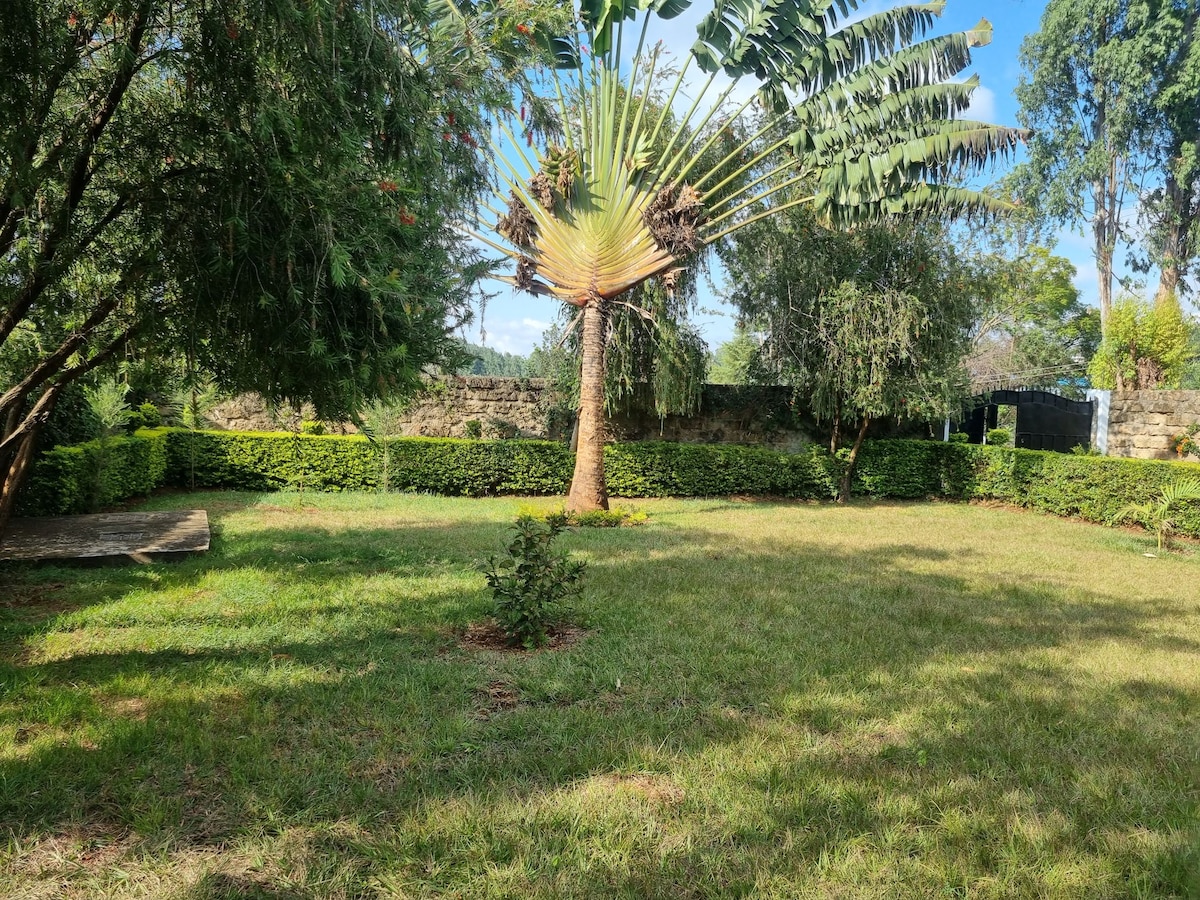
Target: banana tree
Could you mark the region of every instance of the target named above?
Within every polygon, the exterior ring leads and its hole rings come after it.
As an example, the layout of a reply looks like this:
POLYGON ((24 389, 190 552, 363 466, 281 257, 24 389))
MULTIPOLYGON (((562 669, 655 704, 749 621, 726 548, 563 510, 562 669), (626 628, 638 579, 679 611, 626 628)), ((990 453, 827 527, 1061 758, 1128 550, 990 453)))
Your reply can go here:
POLYGON ((514 269, 500 277, 522 291, 573 306, 582 330, 578 454, 567 506, 574 511, 608 507, 603 458, 605 335, 611 313, 643 282, 658 278, 669 290, 689 259, 741 227, 796 204, 812 204, 832 226, 913 213, 957 214, 1001 210, 1005 204, 989 195, 946 182, 1010 152, 1024 135, 1019 130, 960 119, 979 80, 953 81, 970 62, 970 48, 989 42, 991 29, 986 20, 965 32, 926 38, 945 4, 937 2, 906 5, 854 20, 858 0, 719 0, 699 23, 697 39, 665 89, 656 89, 663 65, 661 45, 647 47, 648 24, 684 13, 691 0, 584 0, 576 12, 575 31, 564 38, 520 32, 541 43, 552 61, 544 81, 558 131, 536 129, 525 114, 499 123, 491 141, 497 193, 465 230, 512 261, 514 269), (752 79, 756 89, 740 102, 732 99, 741 80, 752 79))

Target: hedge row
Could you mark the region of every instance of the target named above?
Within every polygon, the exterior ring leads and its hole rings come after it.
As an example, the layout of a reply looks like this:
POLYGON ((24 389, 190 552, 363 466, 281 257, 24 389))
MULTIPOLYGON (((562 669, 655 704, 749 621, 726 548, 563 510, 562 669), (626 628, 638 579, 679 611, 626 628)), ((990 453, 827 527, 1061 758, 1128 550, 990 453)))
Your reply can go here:
POLYGON ((167 482, 169 436, 165 432, 142 432, 133 437, 116 437, 54 448, 39 457, 18 499, 16 514, 26 516, 80 514, 107 507, 134 496, 145 495, 167 482))
MULTIPOLYGON (((23 515, 78 513, 97 509, 163 485, 250 490, 304 489, 318 491, 377 490, 386 478, 390 488, 450 495, 561 494, 568 489, 574 457, 563 445, 554 442, 403 438, 377 444, 357 436, 326 436, 157 429, 139 431, 132 437, 54 449, 40 457, 18 508, 23 515)), ((1200 464, 1119 459, 926 441, 888 440, 864 443, 853 485, 855 494, 885 498, 990 499, 1104 523, 1125 505, 1153 499, 1164 485, 1188 475, 1200 477, 1200 464)), ((608 486, 614 497, 764 495, 823 500, 832 499, 846 460, 816 448, 795 455, 751 447, 647 442, 606 447, 608 486)), ((1181 532, 1200 537, 1200 508, 1180 512, 1176 523, 1181 532)))

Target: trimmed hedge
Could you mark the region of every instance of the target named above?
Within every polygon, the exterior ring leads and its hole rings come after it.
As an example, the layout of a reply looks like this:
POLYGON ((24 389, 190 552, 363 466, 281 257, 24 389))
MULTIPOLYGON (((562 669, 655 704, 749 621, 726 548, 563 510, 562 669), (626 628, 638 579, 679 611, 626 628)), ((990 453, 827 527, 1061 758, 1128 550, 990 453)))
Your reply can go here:
MULTIPOLYGON (((392 489, 467 496, 565 494, 573 470, 573 456, 564 445, 548 441, 399 438, 375 444, 360 436, 330 436, 156 429, 138 431, 134 436, 53 449, 39 458, 17 509, 20 515, 52 515, 92 511, 163 485, 267 491, 285 489, 327 491, 379 489, 384 470, 383 450, 386 446, 388 480, 392 489)), ((1155 498, 1163 486, 1187 475, 1200 475, 1200 464, 1120 459, 919 440, 882 440, 863 443, 853 485, 854 494, 885 498, 987 499, 1105 523, 1123 506, 1155 498)), ((753 447, 649 442, 606 446, 607 486, 614 497, 766 495, 825 500, 833 498, 846 460, 815 448, 794 455, 753 447)), ((1200 538, 1200 508, 1178 514, 1177 531, 1200 538)))
POLYGON ((840 472, 837 463, 818 451, 790 454, 758 448, 733 445, 700 445, 664 442, 609 445, 605 456, 608 490, 614 496, 639 497, 753 495, 771 495, 811 499, 832 499, 836 492, 837 477, 840 472))
POLYGON ((130 437, 115 437, 51 449, 39 456, 18 499, 16 514, 22 516, 48 516, 87 513, 110 506, 133 496, 146 495, 164 483, 168 466, 168 439, 165 433, 142 431, 130 437))
MULTIPOLYGON (((1005 448, 975 446, 977 461, 970 490, 963 499, 992 499, 1057 514, 1106 524, 1122 507, 1155 499, 1165 486, 1184 477, 1200 477, 1200 464, 1192 463, 1085 456, 1005 448)), ((1177 532, 1200 538, 1200 504, 1179 511, 1175 517, 1177 532)))
POLYGON ((573 470, 573 455, 563 445, 546 441, 487 441, 440 438, 401 438, 372 443, 362 436, 326 436, 236 432, 192 432, 172 429, 169 434, 169 483, 184 487, 223 487, 247 490, 307 489, 316 491, 373 490, 380 488, 385 470, 383 451, 386 446, 388 480, 391 488, 451 495, 552 494, 565 492, 573 470))

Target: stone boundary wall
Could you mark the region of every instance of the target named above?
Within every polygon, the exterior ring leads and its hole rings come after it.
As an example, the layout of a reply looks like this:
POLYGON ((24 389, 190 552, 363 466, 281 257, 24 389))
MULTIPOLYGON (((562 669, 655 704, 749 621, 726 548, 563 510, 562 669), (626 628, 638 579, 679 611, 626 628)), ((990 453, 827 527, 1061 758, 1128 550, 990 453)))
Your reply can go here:
POLYGON ((1177 459, 1172 440, 1190 425, 1200 421, 1200 390, 1180 391, 1145 390, 1144 391, 1112 392, 1109 398, 1107 440, 1107 455, 1147 459, 1177 459))
MULTIPOLYGON (((402 436, 470 437, 476 422, 482 438, 516 437, 569 440, 573 414, 561 408, 543 379, 479 376, 455 376, 433 379, 424 393, 413 399, 396 423, 402 436)), ((792 410, 791 388, 706 385, 700 410, 695 416, 615 415, 610 420, 611 438, 623 441, 661 440, 694 443, 736 443, 788 450, 826 439, 811 419, 792 410)), ((272 412, 257 395, 245 395, 221 403, 207 416, 214 426, 225 430, 256 431, 286 430, 298 426, 297 417, 288 410, 272 412)), ((356 429, 350 423, 325 423, 328 432, 353 433, 356 429)), ((299 418, 311 419, 311 410, 305 410, 299 418)))

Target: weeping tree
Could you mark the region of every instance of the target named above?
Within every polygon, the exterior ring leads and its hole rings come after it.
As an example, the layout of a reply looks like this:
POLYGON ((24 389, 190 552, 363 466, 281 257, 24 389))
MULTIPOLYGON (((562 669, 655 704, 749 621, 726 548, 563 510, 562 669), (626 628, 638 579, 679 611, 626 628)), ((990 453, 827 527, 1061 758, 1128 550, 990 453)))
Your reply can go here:
MULTIPOLYGON (((312 401, 323 418, 346 415, 371 398, 415 386, 423 369, 456 351, 446 321, 467 309, 470 276, 460 234, 451 226, 482 184, 484 172, 474 146, 488 108, 507 98, 528 69, 528 48, 509 34, 468 50, 435 26, 425 5, 404 0, 6 0, 0 3, 0 478, 0 530, 11 511, 42 431, 61 398, 131 352, 184 354, 230 391, 256 390, 275 402, 312 401)), ((513 2, 524 14, 554 20, 553 3, 513 2)))
MULTIPOLYGON (((582 0, 573 31, 561 36, 526 31, 554 61, 545 78, 545 98, 523 97, 522 116, 500 121, 490 141, 498 191, 466 230, 511 260, 514 269, 501 277, 520 290, 575 307, 581 333, 578 449, 568 506, 576 510, 607 507, 604 469, 606 342, 615 311, 633 303, 634 292, 651 280, 670 293, 694 256, 754 221, 792 205, 809 204, 826 225, 841 226, 896 215, 1002 210, 1004 202, 951 181, 1014 149, 1021 131, 957 118, 966 111, 978 78, 952 81, 969 63, 971 48, 989 42, 991 30, 986 20, 967 32, 927 37, 944 6, 941 2, 901 6, 855 20, 856 0, 720 0, 698 25, 698 38, 678 68, 662 103, 652 89, 663 62, 661 45, 647 47, 647 27, 654 18, 671 19, 688 9, 690 0, 582 0), (812 192, 777 204, 779 193, 804 183, 812 192), (732 99, 743 78, 755 83, 754 93, 737 103, 732 99)), ((470 15, 442 0, 440 19, 469 42, 479 14, 491 4, 472 5, 470 15)))

